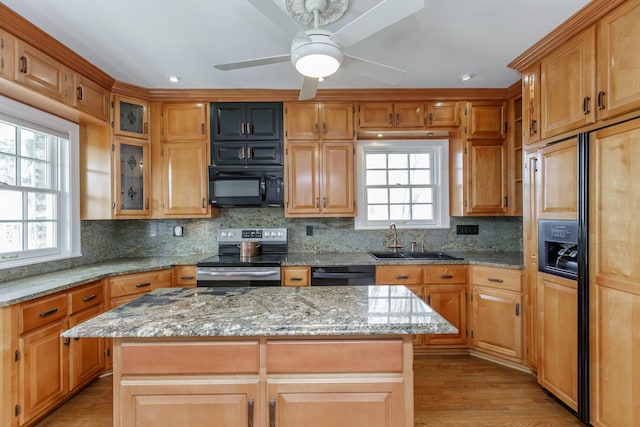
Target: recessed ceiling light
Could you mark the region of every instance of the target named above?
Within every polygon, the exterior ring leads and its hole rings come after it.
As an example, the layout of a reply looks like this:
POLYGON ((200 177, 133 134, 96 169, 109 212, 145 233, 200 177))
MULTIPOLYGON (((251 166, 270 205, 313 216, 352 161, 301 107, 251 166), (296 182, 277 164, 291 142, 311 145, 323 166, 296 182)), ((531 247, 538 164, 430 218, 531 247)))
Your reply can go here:
POLYGON ((475 74, 471 72, 467 73, 465 73, 460 75, 459 78, 461 81, 465 82, 470 80, 474 78, 475 76, 475 74))
POLYGON ((180 78, 176 76, 170 76, 169 79, 172 83, 176 83, 180 81, 180 78))

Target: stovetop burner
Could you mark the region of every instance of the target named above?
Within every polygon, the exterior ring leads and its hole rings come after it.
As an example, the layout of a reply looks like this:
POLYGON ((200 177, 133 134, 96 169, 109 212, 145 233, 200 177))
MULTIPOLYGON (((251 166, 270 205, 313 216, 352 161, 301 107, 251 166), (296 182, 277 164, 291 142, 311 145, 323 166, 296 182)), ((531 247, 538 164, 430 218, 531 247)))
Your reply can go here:
POLYGON ((222 266, 237 267, 249 267, 256 266, 271 267, 280 266, 282 261, 286 257, 287 249, 287 228, 252 228, 250 229, 218 229, 219 255, 205 259, 197 263, 197 267, 218 267, 222 266), (240 257, 240 243, 243 241, 253 241, 259 244, 257 256, 248 258, 244 257, 240 257))

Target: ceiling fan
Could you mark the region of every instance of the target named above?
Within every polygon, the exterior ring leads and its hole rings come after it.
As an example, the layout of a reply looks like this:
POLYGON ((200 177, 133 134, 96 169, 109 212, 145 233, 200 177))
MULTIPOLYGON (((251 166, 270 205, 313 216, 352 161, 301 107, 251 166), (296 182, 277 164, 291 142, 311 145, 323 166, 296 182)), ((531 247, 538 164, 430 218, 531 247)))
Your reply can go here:
POLYGON ((334 22, 343 16, 348 6, 348 0, 285 0, 286 12, 271 0, 248 0, 255 8, 266 16, 288 35, 293 37, 289 54, 258 58, 237 62, 214 65, 216 69, 225 71, 290 61, 304 77, 299 96, 300 100, 313 99, 316 95, 319 80, 332 74, 341 67, 370 78, 394 85, 400 82, 404 74, 403 70, 346 54, 342 53, 342 48, 348 47, 418 11, 424 7, 424 0, 384 0, 335 32, 320 27, 334 22))

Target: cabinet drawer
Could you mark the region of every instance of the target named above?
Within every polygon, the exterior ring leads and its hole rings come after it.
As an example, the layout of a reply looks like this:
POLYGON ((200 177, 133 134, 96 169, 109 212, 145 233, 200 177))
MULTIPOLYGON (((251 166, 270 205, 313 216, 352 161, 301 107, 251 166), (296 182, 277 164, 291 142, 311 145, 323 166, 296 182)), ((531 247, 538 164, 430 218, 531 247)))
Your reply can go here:
POLYGON ((279 341, 271 340, 266 343, 266 361, 267 373, 276 373, 365 372, 402 372, 403 366, 403 349, 401 340, 337 340, 315 341, 309 342, 296 340, 292 341, 279 341))
POLYGON ((472 284, 514 291, 521 292, 521 283, 522 271, 520 270, 473 266, 471 273, 471 282, 472 284))
POLYGON ((172 374, 259 374, 259 341, 233 342, 221 342, 215 343, 194 341, 192 342, 168 343, 123 343, 120 348, 122 374, 172 374), (185 363, 185 355, 188 355, 188 363, 185 363))
POLYGON ((38 327, 62 318, 67 315, 68 302, 66 293, 41 298, 20 304, 19 313, 19 333, 22 334, 38 327))
POLYGON ((413 285, 422 284, 422 267, 418 266, 376 266, 376 284, 381 285, 413 285))
POLYGON ((79 289, 69 292, 70 314, 76 313, 86 308, 92 307, 103 303, 104 299, 104 294, 102 282, 98 282, 98 283, 87 285, 79 289))
POLYGON ((300 267, 282 267, 282 286, 310 286, 310 267, 306 266, 300 267))
POLYGON ((435 266, 428 266, 423 268, 424 284, 436 284, 459 283, 466 283, 467 279, 467 267, 463 265, 441 265, 435 266))
POLYGON ((109 282, 111 297, 117 297, 142 293, 158 288, 171 286, 171 270, 161 270, 150 272, 133 274, 110 278, 109 282))
POLYGON ((196 287, 196 265, 182 265, 180 266, 175 266, 174 271, 175 277, 174 286, 179 287, 196 287))

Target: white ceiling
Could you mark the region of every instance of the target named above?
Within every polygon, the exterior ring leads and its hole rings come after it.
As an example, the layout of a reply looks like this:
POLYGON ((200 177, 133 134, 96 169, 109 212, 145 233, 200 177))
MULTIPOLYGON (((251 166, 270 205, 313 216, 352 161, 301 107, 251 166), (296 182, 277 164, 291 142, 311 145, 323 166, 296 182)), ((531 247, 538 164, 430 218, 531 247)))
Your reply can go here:
MULTIPOLYGON (((231 71, 219 71, 212 67, 216 64, 289 53, 290 38, 245 0, 2 0, 6 5, 119 81, 146 88, 181 88, 218 89, 223 88, 294 89, 299 87, 302 79, 289 62, 231 71), (180 76, 178 84, 168 82, 169 75, 180 76)), ((505 66, 511 61, 585 5, 588 0, 425 0, 425 8, 411 16, 346 49, 345 53, 406 70, 405 79, 396 87, 409 88, 506 88, 519 79, 519 74, 505 66), (466 83, 459 82, 458 75, 474 72, 477 77, 466 83)), ((391 87, 377 81, 341 70, 320 84, 319 88, 378 88, 391 87)), ((326 27, 334 31, 368 10, 382 0, 350 0, 348 11, 341 19, 326 27)), ((284 10, 284 0, 262 0, 277 2, 284 10)))

